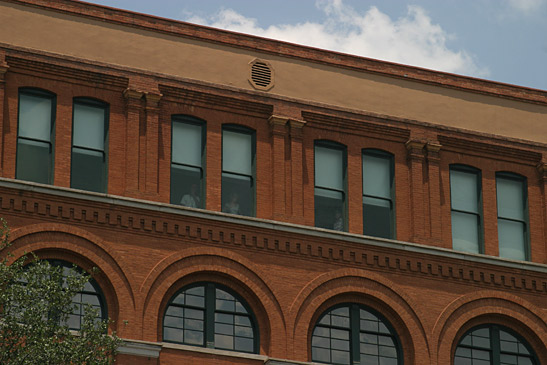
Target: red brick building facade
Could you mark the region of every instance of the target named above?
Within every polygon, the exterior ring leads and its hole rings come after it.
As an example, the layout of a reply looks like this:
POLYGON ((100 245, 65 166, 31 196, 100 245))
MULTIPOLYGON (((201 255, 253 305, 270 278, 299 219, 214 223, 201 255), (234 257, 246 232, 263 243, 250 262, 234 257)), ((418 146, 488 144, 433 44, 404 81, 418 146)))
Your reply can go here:
POLYGON ((313 362, 410 364, 547 363, 547 92, 319 50, 74 1, 4 0, 0 2, 0 177, 0 215, 10 224, 15 258, 31 250, 43 257, 101 269, 95 278, 106 315, 113 320, 110 328, 127 341, 117 357, 120 364, 296 364, 313 362), (197 192, 192 203, 184 203, 192 184, 197 192), (234 194, 239 201, 237 211, 227 208, 234 194))

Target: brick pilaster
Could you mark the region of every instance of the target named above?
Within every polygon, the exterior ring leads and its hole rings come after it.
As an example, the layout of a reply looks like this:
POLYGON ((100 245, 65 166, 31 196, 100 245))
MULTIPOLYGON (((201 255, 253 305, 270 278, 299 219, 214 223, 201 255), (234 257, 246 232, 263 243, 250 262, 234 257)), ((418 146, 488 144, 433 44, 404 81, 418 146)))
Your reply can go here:
POLYGON ((146 93, 145 96, 146 104, 145 108, 146 114, 146 134, 145 138, 146 145, 145 149, 146 153, 144 160, 145 160, 145 191, 147 195, 155 196, 159 194, 158 188, 159 184, 158 164, 159 158, 159 103, 162 95, 158 93, 146 93))
POLYGON ((125 188, 128 196, 135 196, 139 189, 139 147, 140 143, 139 139, 140 133, 140 116, 142 108, 141 102, 144 92, 128 88, 124 92, 124 96, 126 100, 126 152, 125 181, 125 188))
POLYGON ((411 208, 410 212, 411 216, 411 241, 419 243, 425 243, 425 216, 426 210, 424 202, 425 197, 424 190, 424 173, 425 155, 424 150, 425 142, 421 140, 414 140, 412 139, 406 142, 408 167, 409 165, 410 181, 411 208))
POLYGON ((290 179, 291 203, 291 214, 295 223, 303 224, 304 220, 304 204, 303 181, 303 166, 304 162, 303 137, 303 132, 302 130, 306 123, 305 121, 291 119, 289 122, 290 128, 290 175, 290 179))
POLYGON ((286 186, 287 179, 286 178, 285 153, 286 149, 286 139, 287 135, 286 128, 286 123, 288 122, 289 118, 282 116, 272 115, 269 120, 271 130, 272 148, 272 187, 273 191, 272 198, 272 209, 274 219, 285 220, 287 206, 286 205, 287 200, 286 195, 287 191, 286 186))
POLYGON ((429 220, 428 235, 432 243, 438 246, 443 246, 442 241, 442 231, 441 208, 440 176, 440 159, 439 154, 441 147, 440 143, 436 142, 428 142, 425 147, 427 152, 427 169, 429 204, 429 220))

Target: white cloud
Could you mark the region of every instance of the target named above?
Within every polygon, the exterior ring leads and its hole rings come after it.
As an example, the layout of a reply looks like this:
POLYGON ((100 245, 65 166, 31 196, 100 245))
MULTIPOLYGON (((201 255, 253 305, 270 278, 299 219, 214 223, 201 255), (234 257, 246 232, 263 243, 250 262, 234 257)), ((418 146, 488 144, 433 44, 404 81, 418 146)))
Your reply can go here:
POLYGON ((526 15, 532 14, 538 11, 546 4, 547 4, 547 0, 508 0, 509 5, 514 9, 526 15))
POLYGON ((256 19, 246 17, 231 9, 223 9, 209 18, 191 17, 187 21, 219 28, 341 52, 454 73, 485 77, 489 76, 489 71, 476 65, 471 56, 463 50, 450 50, 446 44, 450 36, 440 25, 434 24, 424 9, 418 6, 409 6, 405 16, 397 19, 392 19, 376 7, 372 7, 364 13, 360 13, 351 7, 344 4, 342 0, 319 0, 315 5, 326 14, 326 20, 321 23, 312 22, 272 25, 266 28, 260 27, 256 19))

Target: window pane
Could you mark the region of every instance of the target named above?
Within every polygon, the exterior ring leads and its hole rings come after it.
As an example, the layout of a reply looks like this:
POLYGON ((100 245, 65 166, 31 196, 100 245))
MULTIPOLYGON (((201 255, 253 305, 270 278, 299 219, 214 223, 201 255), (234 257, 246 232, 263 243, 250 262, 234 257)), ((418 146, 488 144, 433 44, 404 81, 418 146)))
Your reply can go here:
POLYGON ((519 260, 526 260, 525 237, 525 227, 523 222, 518 222, 502 219, 498 219, 499 256, 501 257, 519 260))
POLYGON ((345 222, 344 199, 343 195, 341 192, 325 190, 326 189, 315 188, 315 226, 318 227, 341 231, 345 231, 345 222))
POLYGON ((89 148, 93 149, 104 150, 105 108, 75 103, 74 106, 73 141, 74 146, 89 148))
POLYGON ((245 215, 250 216, 254 215, 254 195, 251 177, 235 175, 228 173, 222 173, 222 211, 227 213, 245 215))
POLYGON ((223 130, 223 155, 222 157, 223 171, 236 173, 246 175, 252 175, 252 134, 223 130))
POLYGON ((323 187, 343 191, 344 189, 344 170, 343 151, 339 149, 315 146, 315 187, 323 187))
POLYGON ((31 181, 45 184, 50 183, 51 171, 51 157, 50 144, 42 142, 27 140, 19 138, 17 149, 17 179, 31 181))
POLYGON ((478 214, 478 204, 479 200, 477 188, 477 174, 469 172, 454 170, 450 170, 451 205, 452 209, 476 213, 478 214))
POLYGON ((202 170, 199 168, 173 164, 171 166, 171 203, 193 208, 204 208, 204 206, 201 192, 202 170))
POLYGON ((74 188, 97 192, 106 192, 105 177, 105 167, 104 154, 101 152, 77 148, 73 146, 71 166, 71 187, 74 188))
POLYGON ((173 131, 172 142, 172 162, 201 167, 202 165, 202 126, 195 124, 174 121, 172 124, 173 131))
POLYGON ((497 177, 496 181, 497 187, 497 195, 498 217, 508 218, 525 221, 524 213, 523 186, 522 181, 497 177))
POLYGON ((52 99, 48 97, 43 97, 26 94, 19 94, 19 137, 31 138, 51 142, 51 127, 52 105, 52 99))
POLYGON ((389 238, 393 238, 392 227, 392 214, 391 201, 387 200, 379 199, 368 197, 363 197, 363 220, 364 234, 377 237, 389 238))
POLYGON ((459 251, 474 253, 480 253, 479 240, 479 227, 476 215, 452 211, 451 218, 452 216, 452 235, 453 249, 459 251))
POLYGON ((391 163, 390 158, 363 154, 363 194, 366 195, 391 199, 391 163))

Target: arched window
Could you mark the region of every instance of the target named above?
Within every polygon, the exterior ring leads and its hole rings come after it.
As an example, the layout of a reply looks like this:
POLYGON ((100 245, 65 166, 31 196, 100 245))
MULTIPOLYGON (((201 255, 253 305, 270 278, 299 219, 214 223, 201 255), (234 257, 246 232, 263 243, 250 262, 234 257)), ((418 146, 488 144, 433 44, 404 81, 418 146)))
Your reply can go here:
POLYGON ((168 303, 163 320, 163 341, 213 348, 252 353, 258 353, 258 332, 253 315, 244 301, 228 289, 213 283, 201 283, 185 287, 175 294, 168 303))
POLYGON ((535 365, 539 364, 535 355, 528 344, 515 333, 508 329, 501 326, 493 325, 484 325, 472 329, 463 336, 458 345, 455 352, 454 365, 535 365))
POLYGON ((343 304, 330 309, 320 317, 314 328, 312 336, 312 361, 333 364, 371 364, 394 365, 403 364, 402 353, 397 337, 390 324, 380 315, 372 310, 357 304, 343 304))
MULTIPOLYGON (((85 313, 85 307, 88 305, 97 310, 98 319, 102 320, 106 320, 108 319, 106 302, 102 291, 94 279, 90 278, 85 284, 81 291, 78 292, 72 299, 74 309, 71 315, 69 315, 67 323, 68 327, 73 330, 79 330, 81 327, 85 313)), ((50 263, 55 266, 60 266, 63 271, 63 277, 68 277, 70 270, 75 267, 69 262, 57 260, 50 260, 50 263)), ((75 269, 79 271, 80 269, 76 267, 75 269)))
MULTIPOLYGON (((90 277, 81 290, 75 294, 72 300, 72 306, 73 310, 66 320, 67 321, 61 320, 62 325, 67 325, 69 329, 77 331, 80 330, 84 319, 86 307, 89 306, 97 310, 97 321, 104 321, 108 319, 107 308, 105 299, 101 289, 94 279, 90 277)), ((71 275, 71 271, 75 270, 77 275, 83 273, 81 269, 69 262, 61 260, 49 259, 51 260, 47 260, 51 266, 60 267, 62 276, 59 276, 59 285, 65 287, 66 285, 66 279, 71 275)), ((24 279, 23 282, 27 283, 24 279)))

